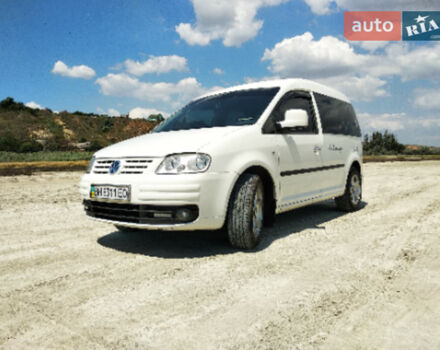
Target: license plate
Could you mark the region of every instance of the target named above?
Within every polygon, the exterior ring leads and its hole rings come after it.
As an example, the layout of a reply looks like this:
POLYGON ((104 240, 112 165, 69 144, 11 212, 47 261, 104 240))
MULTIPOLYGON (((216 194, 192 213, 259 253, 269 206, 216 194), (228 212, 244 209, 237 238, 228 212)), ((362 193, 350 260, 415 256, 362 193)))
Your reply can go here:
POLYGON ((130 186, 124 185, 117 186, 115 185, 91 185, 90 194, 90 199, 101 199, 112 200, 129 201, 130 199, 130 186))

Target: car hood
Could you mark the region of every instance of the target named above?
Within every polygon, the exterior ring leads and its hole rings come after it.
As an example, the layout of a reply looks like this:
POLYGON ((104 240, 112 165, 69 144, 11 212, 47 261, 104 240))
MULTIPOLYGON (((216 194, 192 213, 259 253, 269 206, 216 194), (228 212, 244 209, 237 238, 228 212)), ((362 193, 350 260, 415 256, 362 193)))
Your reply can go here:
POLYGON ((229 127, 223 127, 199 129, 152 133, 130 139, 124 141, 110 146, 99 151, 94 155, 97 157, 109 157, 113 158, 134 157, 162 157, 170 154, 177 153, 196 152, 200 151, 202 147, 222 139, 223 137, 246 127, 242 126, 236 127, 233 126, 229 127))

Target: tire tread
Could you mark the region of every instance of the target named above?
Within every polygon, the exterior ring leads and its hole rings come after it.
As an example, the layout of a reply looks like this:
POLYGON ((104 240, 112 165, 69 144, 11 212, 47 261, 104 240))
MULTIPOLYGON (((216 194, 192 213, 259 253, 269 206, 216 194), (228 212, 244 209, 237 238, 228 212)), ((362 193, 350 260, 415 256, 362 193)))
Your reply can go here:
POLYGON ((335 201, 337 208, 343 211, 350 212, 358 210, 360 207, 360 202, 357 206, 353 206, 353 205, 350 199, 350 190, 349 186, 350 186, 351 177, 354 173, 358 175, 360 180, 361 179, 361 175, 359 171, 352 167, 347 178, 346 182, 345 191, 343 195, 335 198, 335 201))
POLYGON ((228 217, 227 228, 229 240, 232 246, 243 249, 253 249, 259 242, 259 236, 257 239, 252 231, 252 211, 254 194, 260 181, 261 181, 258 175, 252 174, 244 174, 238 180, 232 193, 231 200, 228 211, 228 217))

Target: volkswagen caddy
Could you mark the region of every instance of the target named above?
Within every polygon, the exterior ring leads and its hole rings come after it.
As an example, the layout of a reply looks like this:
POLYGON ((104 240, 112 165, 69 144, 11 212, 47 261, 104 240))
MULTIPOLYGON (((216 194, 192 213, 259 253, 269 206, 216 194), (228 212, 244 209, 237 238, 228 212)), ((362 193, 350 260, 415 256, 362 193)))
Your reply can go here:
POLYGON ((151 230, 212 230, 225 228, 232 246, 244 249, 254 248, 259 242, 265 226, 272 225, 276 214, 335 197, 337 208, 347 211, 360 209, 362 192, 362 149, 360 128, 352 105, 345 95, 333 89, 311 81, 300 79, 286 79, 247 84, 210 93, 195 99, 156 127, 152 133, 118 143, 98 151, 92 158, 87 172, 81 179, 80 190, 87 215, 101 221, 114 224, 120 230, 144 229, 151 230))

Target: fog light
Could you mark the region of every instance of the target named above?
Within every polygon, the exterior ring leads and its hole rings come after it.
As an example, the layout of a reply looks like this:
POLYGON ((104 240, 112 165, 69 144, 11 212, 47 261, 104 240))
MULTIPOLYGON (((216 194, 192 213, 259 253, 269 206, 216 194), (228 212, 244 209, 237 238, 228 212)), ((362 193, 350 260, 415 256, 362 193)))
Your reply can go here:
POLYGON ((191 211, 188 209, 178 209, 176 213, 176 216, 178 220, 183 221, 188 221, 191 219, 192 215, 191 211))

